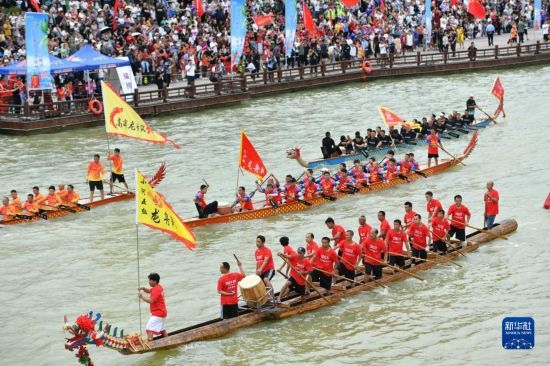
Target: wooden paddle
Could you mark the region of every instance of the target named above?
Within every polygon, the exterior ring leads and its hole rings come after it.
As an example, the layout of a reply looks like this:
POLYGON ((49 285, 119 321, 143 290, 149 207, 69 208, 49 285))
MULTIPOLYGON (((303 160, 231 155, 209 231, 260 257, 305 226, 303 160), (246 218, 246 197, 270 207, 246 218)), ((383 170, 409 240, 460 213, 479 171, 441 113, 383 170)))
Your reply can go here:
POLYGON ((289 278, 289 276, 288 276, 281 271, 279 270, 276 271, 280 274, 284 277, 284 278, 288 280, 289 278))
MULTIPOLYGON (((374 276, 366 274, 366 272, 361 270, 358 266, 355 266, 353 267, 365 276, 370 278, 374 280, 375 283, 382 287, 387 288, 387 286, 386 286, 376 279, 374 276)), ((348 265, 352 265, 350 262, 344 259, 340 256, 338 256, 339 259, 344 262, 348 264, 348 265)))
MULTIPOLYGON (((42 205, 48 207, 56 209, 50 211, 56 211, 63 210, 73 213, 77 212, 73 209, 67 208, 67 207, 62 205, 58 206, 59 207, 49 205, 44 203, 42 203, 42 205)), ((48 211, 47 209, 46 211, 48 211)))
POLYGON ((439 262, 427 259, 424 259, 417 257, 410 256, 410 257, 406 255, 394 253, 392 252, 388 252, 388 254, 402 257, 407 258, 414 259, 422 261, 431 262, 429 263, 448 265, 444 262, 439 262))
POLYGON ((466 164, 465 164, 461 161, 455 156, 450 153, 444 148, 443 147, 441 144, 438 144, 442 151, 444 151, 444 152, 455 160, 456 160, 461 164, 464 166, 466 166, 466 164))
MULTIPOLYGON (((329 275, 339 279, 341 279, 352 282, 359 285, 369 285, 366 283, 357 281, 354 279, 349 279, 346 277, 338 275, 334 273, 332 273, 332 274, 328 272, 318 268, 315 269, 327 275, 329 275)), ((374 286, 370 285, 369 286, 374 288, 374 286)))
MULTIPOLYGON (((492 235, 492 236, 506 240, 509 240, 509 238, 503 235, 497 234, 485 229, 476 227, 468 224, 466 224, 464 225, 475 230, 492 235)), ((465 223, 461 223, 450 219, 451 222, 459 224, 463 224, 465 223)))
POLYGON ((306 206, 311 206, 312 204, 312 203, 302 199, 297 198, 297 201, 302 204, 306 206))
POLYGON ((423 172, 420 170, 413 170, 413 172, 423 177, 423 178, 427 178, 427 175, 423 172))
POLYGON ((478 109, 490 119, 494 124, 498 124, 496 120, 478 106, 476 104, 476 108, 478 109))
POLYGON ((421 281, 425 281, 425 279, 420 276, 417 275, 400 268, 401 267, 391 265, 375 258, 368 256, 366 256, 366 257, 375 261, 380 264, 384 265, 388 267, 404 273, 421 281))
POLYGON ((456 247, 449 241, 436 234, 431 230, 429 230, 430 233, 447 244, 448 245, 454 250, 456 251, 463 256, 466 257, 466 255, 456 247))
MULTIPOLYGON (((441 258, 445 261, 453 264, 461 268, 463 268, 463 266, 449 259, 444 256, 438 254, 434 252, 433 252, 436 256, 441 258)), ((446 264, 441 262, 433 261, 428 259, 416 258, 420 260, 421 260, 438 264, 446 264)), ((393 255, 399 256, 407 258, 413 258, 400 254, 388 252, 388 254, 393 255)))
POLYGON ((321 193, 320 195, 321 197, 330 201, 335 201, 337 198, 327 194, 321 193))
MULTIPOLYGON (((272 173, 271 173, 265 178, 267 179, 263 180, 260 184, 259 182, 260 189, 266 181, 272 176, 272 173)), ((255 188, 257 189, 255 189, 249 194, 250 198, 252 198, 258 190, 258 187, 255 188)))
POLYGON ((325 301, 330 305, 334 304, 324 296, 311 282, 298 271, 297 271, 295 267, 291 264, 280 254, 279 253, 279 257, 292 269, 312 288, 318 293, 321 297, 325 301))
POLYGON ((73 202, 63 199, 62 200, 62 201, 76 205, 76 206, 84 209, 88 211, 90 211, 91 207, 83 204, 81 204, 77 202, 73 202))
POLYGON ((241 263, 237 256, 234 254, 233 255, 237 263, 237 265, 241 265, 241 263))

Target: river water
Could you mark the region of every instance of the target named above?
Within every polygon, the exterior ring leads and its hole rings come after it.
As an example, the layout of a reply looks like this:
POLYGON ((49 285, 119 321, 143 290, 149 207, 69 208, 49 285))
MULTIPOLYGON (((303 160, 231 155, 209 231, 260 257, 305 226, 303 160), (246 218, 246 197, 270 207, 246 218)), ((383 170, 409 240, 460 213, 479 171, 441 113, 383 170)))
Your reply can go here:
MULTIPOLYGON (((507 119, 480 132, 479 144, 465 164, 440 175, 370 195, 349 197, 298 214, 196 229, 198 249, 192 252, 167 236, 145 227, 139 227, 141 286, 149 272, 160 272, 168 307, 168 331, 213 318, 219 315, 216 287, 219 263, 239 255, 247 271, 252 273, 255 235, 264 234, 272 250, 278 250, 278 237, 288 235, 294 247, 302 244, 304 235, 311 230, 319 238, 329 233, 323 222, 328 215, 347 228, 356 230, 358 215, 365 214, 369 223, 376 225, 376 211, 384 209, 390 219, 403 217, 402 202, 411 200, 419 212, 425 213, 424 191, 431 189, 447 208, 458 193, 473 212, 472 225, 482 225, 482 198, 486 181, 492 179, 501 195, 501 218, 517 218, 520 228, 506 241, 498 240, 459 260, 465 268, 439 267, 420 274, 428 280, 422 283, 413 279, 391 284, 387 290, 376 290, 343 300, 337 305, 277 322, 267 322, 217 340, 193 344, 168 351, 136 356, 123 356, 107 349, 89 348, 96 365, 267 364, 464 364, 489 365, 518 363, 543 365, 550 360, 550 324, 547 237, 550 212, 541 208, 549 189, 549 121, 550 67, 533 67, 500 73, 506 92, 507 119), (505 351, 501 345, 501 321, 505 316, 532 316, 536 323, 536 347, 530 351, 505 351)), ((358 83, 258 99, 232 107, 183 115, 150 119, 151 124, 183 146, 181 150, 112 137, 110 146, 122 148, 128 178, 133 179, 134 167, 150 175, 163 160, 168 163, 168 174, 158 189, 184 218, 196 214, 191 198, 204 178, 210 183, 209 200, 229 201, 236 183, 239 133, 244 127, 268 168, 280 176, 302 172, 296 163, 285 158, 286 147, 301 146, 304 158, 318 158, 320 141, 326 130, 337 136, 381 125, 376 105, 385 105, 407 119, 453 109, 462 110, 470 92, 475 95, 479 105, 491 112, 498 104, 490 92, 495 72, 475 73, 358 83)), ((3 270, 3 289, 0 293, 2 334, 0 341, 0 358, 3 365, 75 365, 74 355, 63 349, 62 318, 66 313, 71 321, 88 310, 101 311, 105 320, 129 333, 140 329, 137 301, 136 232, 133 202, 126 201, 53 220, 0 228, 0 266, 3 270)), ((106 137, 102 127, 28 137, 0 137, 0 192, 4 195, 15 187, 23 197, 35 183, 45 187, 62 181, 75 184, 83 195, 85 168, 93 153, 106 154, 106 137)), ((464 139, 444 142, 448 150, 459 154, 468 142, 464 139)), ((251 188, 254 177, 245 175, 238 181, 251 188)), ((148 308, 142 305, 142 324, 148 320, 148 308)), ((276 288, 282 284, 281 276, 275 276, 276 288)), ((425 146, 416 154, 424 160, 425 146)))

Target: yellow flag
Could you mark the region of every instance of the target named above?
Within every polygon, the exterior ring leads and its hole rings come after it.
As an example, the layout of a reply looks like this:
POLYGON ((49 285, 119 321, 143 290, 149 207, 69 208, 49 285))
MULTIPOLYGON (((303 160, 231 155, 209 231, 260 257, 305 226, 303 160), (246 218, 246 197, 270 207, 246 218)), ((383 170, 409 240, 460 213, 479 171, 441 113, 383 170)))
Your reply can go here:
POLYGON ((196 241, 194 235, 184 223, 182 219, 177 215, 173 209, 165 200, 163 196, 155 191, 140 172, 136 170, 136 222, 141 223, 154 229, 159 230, 170 235, 180 241, 190 249, 196 248, 196 241))
POLYGON ((104 109, 106 132, 110 134, 161 144, 164 144, 169 141, 175 148, 179 149, 179 146, 165 136, 155 131, 140 117, 138 113, 119 96, 108 83, 102 81, 102 86, 104 109))

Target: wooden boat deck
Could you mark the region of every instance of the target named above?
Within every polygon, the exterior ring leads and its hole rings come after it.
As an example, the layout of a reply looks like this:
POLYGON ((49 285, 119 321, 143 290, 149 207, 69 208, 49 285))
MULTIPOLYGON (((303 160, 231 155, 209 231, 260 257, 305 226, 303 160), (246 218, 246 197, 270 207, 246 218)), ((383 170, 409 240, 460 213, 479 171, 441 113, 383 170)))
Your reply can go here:
MULTIPOLYGON (((224 320, 215 319, 178 330, 170 333, 165 337, 160 337, 150 341, 132 342, 133 345, 115 349, 124 354, 130 354, 143 353, 172 348, 193 342, 217 338, 227 335, 241 328, 248 327, 266 320, 272 320, 281 319, 317 309, 338 303, 342 298, 352 296, 362 292, 372 290, 379 287, 379 284, 387 284, 409 277, 401 271, 393 274, 384 274, 379 283, 368 281, 356 286, 347 285, 344 291, 334 291, 328 295, 325 289, 321 289, 326 299, 321 298, 318 294, 312 291, 304 304, 296 294, 283 302, 284 306, 272 307, 256 310, 244 308, 238 317, 224 320)), ((468 235, 469 245, 460 251, 466 254, 475 251, 479 246, 495 239, 493 235, 481 232, 475 232, 468 235)), ((510 219, 497 224, 491 231, 496 234, 503 235, 513 232, 517 229, 517 221, 510 219)), ((406 269, 410 272, 415 273, 425 271, 434 267, 439 263, 444 264, 444 260, 435 257, 430 259, 438 263, 426 262, 406 269)), ((445 257, 450 260, 458 257, 459 253, 451 250, 445 257)), ((359 280, 364 276, 358 275, 359 280)), ((340 284, 347 281, 339 281, 340 284)))

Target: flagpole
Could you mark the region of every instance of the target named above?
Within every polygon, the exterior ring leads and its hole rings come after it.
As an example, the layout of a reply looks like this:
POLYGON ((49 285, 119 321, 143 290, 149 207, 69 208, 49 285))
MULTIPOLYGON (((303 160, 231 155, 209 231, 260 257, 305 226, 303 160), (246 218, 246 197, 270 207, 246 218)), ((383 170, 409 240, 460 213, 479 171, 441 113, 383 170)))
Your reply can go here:
MULTIPOLYGON (((135 170, 135 177, 136 197, 135 201, 136 217, 135 223, 136 229, 136 243, 137 265, 137 270, 138 290, 138 294, 140 294, 140 277, 141 279, 140 272, 139 247, 139 228, 138 230, 139 224, 138 215, 139 203, 137 198, 138 180, 137 167, 135 170)), ((140 331, 140 337, 142 333, 141 305, 141 302, 139 296, 138 297, 139 323, 140 331)))
MULTIPOLYGON (((107 127, 106 130, 106 135, 108 151, 107 156, 107 160, 109 164, 109 185, 111 182, 112 164, 110 159, 109 158, 109 157, 111 153, 110 144, 109 134, 107 131, 107 127)), ((102 81, 101 84, 102 92, 102 96, 104 96, 104 81, 102 81)), ((104 112, 105 114, 105 119, 107 122, 107 112, 106 108, 104 112)), ((110 187, 110 191, 112 194, 112 189, 111 184, 110 187)))

